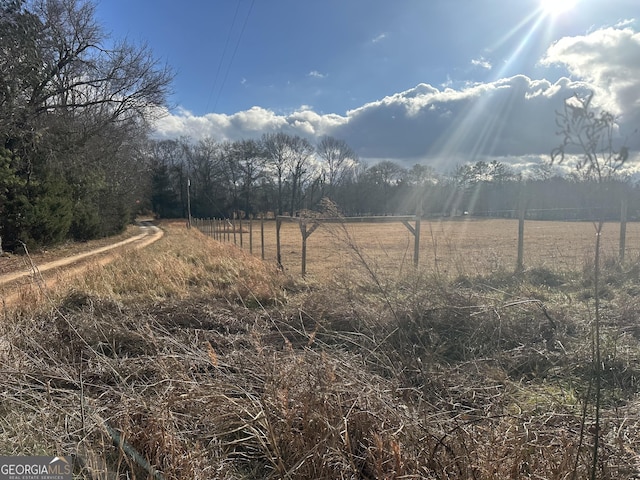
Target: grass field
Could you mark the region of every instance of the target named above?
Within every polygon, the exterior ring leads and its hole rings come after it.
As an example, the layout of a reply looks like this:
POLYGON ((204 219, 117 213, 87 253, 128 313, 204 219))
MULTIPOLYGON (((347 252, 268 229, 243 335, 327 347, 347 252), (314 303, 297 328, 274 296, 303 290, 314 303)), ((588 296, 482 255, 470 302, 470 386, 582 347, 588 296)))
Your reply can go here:
MULTIPOLYGON (((510 271, 515 269, 517 257, 518 221, 505 219, 466 219, 423 221, 421 226, 420 261, 421 267, 445 276, 480 275, 498 271, 510 271)), ((391 272, 401 272, 405 268, 413 265, 414 237, 401 222, 378 224, 322 224, 307 240, 307 272, 310 277, 325 278, 336 270, 348 265, 354 260, 353 247, 357 246, 378 268, 391 272)), ((527 221, 525 225, 524 256, 525 266, 531 268, 546 268, 556 271, 576 271, 592 261, 595 238, 594 224, 586 222, 527 221)), ((301 270, 302 237, 297 223, 283 223, 281 229, 282 264, 287 272, 297 275, 301 270)), ((603 252, 606 258, 618 257, 620 229, 619 223, 607 223, 603 230, 603 252)), ((630 259, 637 259, 640 252, 640 223, 627 223, 625 256, 630 259)), ((276 260, 276 244, 275 221, 266 221, 264 227, 265 259, 272 262, 276 260)), ((260 221, 253 223, 253 255, 261 255, 261 242, 260 221)), ((243 249, 249 249, 249 228, 246 221, 243 225, 243 249)), ((240 235, 237 231, 235 242, 240 246, 240 235)), ((231 233, 226 241, 233 243, 234 239, 231 233)))
MULTIPOLYGON (((592 353, 593 283, 589 260, 590 224, 553 224, 538 237, 562 240, 557 259, 574 258, 578 271, 565 271, 551 260, 554 251, 536 252, 546 265, 514 276, 511 265, 497 275, 491 263, 472 264, 467 277, 455 271, 467 266, 464 254, 477 249, 468 237, 490 246, 514 221, 470 221, 433 224, 442 268, 453 270, 455 280, 411 267, 411 248, 401 225, 386 225, 387 238, 363 226, 330 232, 320 229, 310 237, 331 262, 311 282, 279 272, 272 261, 264 262, 244 250, 214 240, 180 223, 164 224, 165 236, 146 249, 124 252, 112 264, 91 268, 83 275, 37 291, 43 301, 15 310, 4 309, 0 326, 0 450, 6 455, 73 455, 77 478, 184 479, 432 479, 436 480, 581 479, 590 477, 594 439, 594 398, 592 353), (568 226, 585 233, 583 247, 566 234, 568 226), (385 243, 394 235, 405 244, 385 243)), ((640 478, 640 271, 636 258, 624 264, 606 262, 602 274, 602 405, 596 478, 607 480, 640 478)), ((296 225, 286 225, 288 249, 299 253, 296 225)), ((310 256, 309 272, 323 259, 310 256)), ((617 236, 605 248, 616 252, 617 236)))

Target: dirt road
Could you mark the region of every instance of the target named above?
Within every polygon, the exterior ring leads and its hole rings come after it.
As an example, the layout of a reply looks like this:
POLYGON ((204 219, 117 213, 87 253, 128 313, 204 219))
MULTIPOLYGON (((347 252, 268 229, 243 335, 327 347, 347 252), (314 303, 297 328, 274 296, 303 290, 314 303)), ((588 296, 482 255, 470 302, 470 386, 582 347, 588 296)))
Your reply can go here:
POLYGON ((132 248, 136 249, 143 248, 160 239, 163 235, 164 231, 148 222, 139 222, 140 233, 134 236, 118 242, 88 251, 40 264, 34 264, 29 268, 25 268, 0 275, 0 299, 5 305, 12 304, 20 297, 20 288, 27 279, 29 284, 34 280, 45 280, 50 287, 55 281, 49 274, 63 272, 67 275, 79 274, 90 265, 104 265, 110 262, 115 258, 116 254, 126 248, 132 248))

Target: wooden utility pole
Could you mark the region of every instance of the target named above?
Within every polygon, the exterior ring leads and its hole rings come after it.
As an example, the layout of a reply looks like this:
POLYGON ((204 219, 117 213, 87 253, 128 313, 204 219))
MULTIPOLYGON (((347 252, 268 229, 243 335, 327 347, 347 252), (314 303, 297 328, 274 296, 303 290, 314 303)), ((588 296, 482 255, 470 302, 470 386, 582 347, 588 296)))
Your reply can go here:
POLYGON ((283 269, 281 254, 281 241, 280 236, 281 220, 279 216, 276 216, 276 256, 277 264, 280 270, 284 270, 283 269))
POLYGON ((191 228, 192 220, 191 212, 190 191, 190 180, 188 177, 187 182, 187 199, 188 213, 188 217, 187 228, 191 228))

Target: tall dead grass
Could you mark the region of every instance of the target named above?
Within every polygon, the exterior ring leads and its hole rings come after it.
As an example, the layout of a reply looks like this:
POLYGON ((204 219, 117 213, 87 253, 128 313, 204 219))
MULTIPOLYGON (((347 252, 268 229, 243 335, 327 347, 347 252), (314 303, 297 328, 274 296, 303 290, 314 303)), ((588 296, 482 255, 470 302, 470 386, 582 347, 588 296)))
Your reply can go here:
POLYGON ((114 255, 114 259, 106 265, 100 258, 70 273, 64 270, 54 274, 50 282, 44 279, 37 273, 37 265, 33 265, 36 280, 20 289, 17 303, 18 309, 27 311, 57 303, 74 291, 122 301, 144 301, 205 295, 227 298, 231 301, 267 304, 281 300, 283 294, 282 281, 275 267, 260 261, 240 249, 217 242, 194 229, 188 230, 180 223, 168 223, 163 226, 166 235, 159 241, 144 249, 128 249, 114 255))
MULTIPOLYGON (((168 226, 165 238, 144 252, 131 252, 61 289, 48 309, 7 312, 1 325, 0 450, 7 454, 74 455, 77 475, 83 478, 248 479, 252 478, 324 479, 347 478, 429 479, 584 478, 589 467, 588 441, 580 447, 580 398, 590 352, 584 341, 585 283, 541 268, 518 277, 467 277, 451 282, 433 273, 406 266, 400 273, 383 268, 353 240, 350 268, 335 270, 330 283, 297 284, 256 259, 186 229, 168 226)), ((602 478, 632 478, 640 473, 639 406, 637 390, 640 333, 636 329, 638 280, 628 271, 614 272, 609 316, 607 368, 610 394, 602 430, 604 450, 600 471, 602 478)))

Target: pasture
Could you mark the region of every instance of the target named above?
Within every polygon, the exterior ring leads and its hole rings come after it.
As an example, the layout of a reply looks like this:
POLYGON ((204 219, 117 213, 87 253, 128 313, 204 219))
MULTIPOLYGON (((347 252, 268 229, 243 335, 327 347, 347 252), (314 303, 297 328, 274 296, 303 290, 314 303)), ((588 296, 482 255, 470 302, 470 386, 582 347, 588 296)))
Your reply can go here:
MULTIPOLYGON (((498 271, 511 271, 515 269, 517 257, 518 221, 514 219, 464 219, 422 220, 419 264, 422 269, 448 277, 471 275, 484 275, 498 271)), ((413 266, 414 237, 405 226, 398 223, 363 223, 323 224, 307 239, 307 273, 310 278, 330 278, 335 271, 364 259, 377 269, 388 273, 401 272, 413 266)), ((558 272, 579 271, 594 260, 595 229, 592 222, 572 222, 527 220, 525 224, 524 243, 524 268, 543 268, 558 272)), ((297 275, 301 272, 302 237, 298 223, 283 223, 281 227, 281 241, 282 263, 286 272, 297 275)), ((619 251, 620 223, 612 222, 604 225, 602 251, 607 259, 617 258, 619 251)), ((631 222, 627 224, 625 255, 627 259, 637 259, 640 252, 640 224, 631 222)), ((276 221, 264 221, 264 241, 265 261, 276 261, 276 221)), ((260 221, 253 221, 253 255, 261 256, 260 221)), ((243 225, 243 249, 249 250, 249 228, 246 221, 243 225)), ((235 243, 240 246, 240 235, 237 231, 235 243)), ((228 242, 234 243, 233 235, 229 235, 228 242)))

